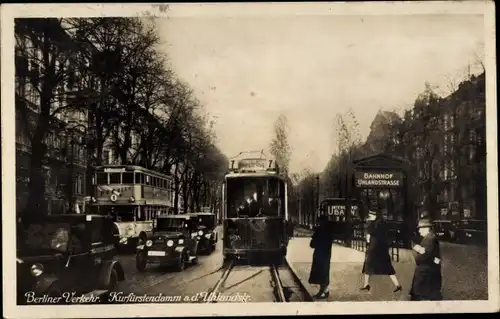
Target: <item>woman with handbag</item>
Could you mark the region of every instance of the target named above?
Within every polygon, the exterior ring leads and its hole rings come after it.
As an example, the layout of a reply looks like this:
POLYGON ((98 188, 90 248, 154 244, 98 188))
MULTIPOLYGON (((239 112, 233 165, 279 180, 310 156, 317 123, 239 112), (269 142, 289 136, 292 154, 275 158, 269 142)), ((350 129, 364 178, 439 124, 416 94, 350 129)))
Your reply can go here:
POLYGON ((389 254, 389 242, 387 236, 387 228, 382 216, 378 215, 374 212, 370 210, 368 217, 368 223, 366 239, 368 246, 362 271, 364 275, 364 285, 359 289, 362 290, 369 291, 370 289, 369 279, 371 275, 388 275, 395 286, 394 292, 402 291, 402 287, 397 279, 395 271, 392 265, 391 258, 389 254))
POLYGON ((319 217, 319 225, 316 229, 313 235, 309 246, 314 249, 312 264, 308 283, 320 285, 320 288, 318 292, 314 297, 318 299, 324 299, 329 297, 329 291, 330 263, 333 240, 333 236, 331 228, 330 229, 327 216, 323 215, 319 217))

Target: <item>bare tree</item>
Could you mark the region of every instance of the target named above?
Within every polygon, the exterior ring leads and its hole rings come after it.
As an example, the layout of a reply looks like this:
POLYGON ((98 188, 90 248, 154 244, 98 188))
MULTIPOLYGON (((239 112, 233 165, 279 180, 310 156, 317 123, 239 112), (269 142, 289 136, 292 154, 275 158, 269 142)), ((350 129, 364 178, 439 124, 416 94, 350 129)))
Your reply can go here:
MULTIPOLYGON (((78 58, 79 45, 70 35, 73 26, 65 24, 64 19, 48 18, 24 18, 15 20, 16 58, 16 109, 23 123, 24 134, 29 138, 31 154, 29 173, 29 194, 28 203, 25 213, 25 217, 29 217, 34 214, 43 215, 48 211, 45 202, 45 176, 43 167, 46 160, 48 149, 55 145, 47 141, 47 135, 51 132, 64 130, 62 122, 57 119, 69 110, 81 110, 96 97, 87 93, 87 101, 75 98, 75 69, 71 66, 78 58)), ((84 91, 89 88, 84 87, 79 90, 84 91)))
POLYGON ((285 115, 281 114, 275 122, 274 127, 274 135, 273 139, 270 144, 270 152, 276 159, 281 168, 287 177, 288 176, 290 159, 291 157, 291 147, 288 141, 288 137, 289 131, 288 121, 285 115))

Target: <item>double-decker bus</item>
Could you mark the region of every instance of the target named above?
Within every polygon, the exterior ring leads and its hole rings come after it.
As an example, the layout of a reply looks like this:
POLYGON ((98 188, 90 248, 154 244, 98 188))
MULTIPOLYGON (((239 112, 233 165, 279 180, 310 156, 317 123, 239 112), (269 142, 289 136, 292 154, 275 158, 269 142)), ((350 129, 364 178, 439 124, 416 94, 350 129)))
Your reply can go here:
POLYGON ((116 227, 116 236, 119 236, 119 247, 128 246, 134 248, 142 242, 146 242, 148 233, 152 230, 153 219, 159 215, 173 213, 173 182, 171 176, 133 165, 106 165, 96 167, 93 180, 96 195, 91 201, 89 210, 93 213, 112 216, 116 227))
POLYGON ((224 179, 222 192, 223 196, 222 202, 223 238, 223 255, 225 260, 237 259, 274 261, 278 263, 282 262, 286 254, 288 242, 287 223, 288 219, 287 190, 286 179, 280 174, 279 169, 274 159, 258 158, 242 158, 235 164, 236 160, 232 160, 230 164, 230 170, 224 179))

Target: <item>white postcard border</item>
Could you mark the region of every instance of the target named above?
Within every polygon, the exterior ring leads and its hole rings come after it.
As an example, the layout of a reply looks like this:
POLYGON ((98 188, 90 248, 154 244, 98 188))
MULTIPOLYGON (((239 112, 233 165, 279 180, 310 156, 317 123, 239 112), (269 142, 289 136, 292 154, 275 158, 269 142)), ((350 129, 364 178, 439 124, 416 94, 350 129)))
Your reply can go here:
POLYGON ((2 106, 1 110, 2 154, 2 193, 3 223, 2 228, 3 244, 3 301, 5 317, 26 318, 50 317, 55 318, 86 317, 103 317, 170 316, 175 317, 194 316, 249 315, 355 314, 426 313, 494 312, 500 308, 499 290, 500 286, 499 274, 498 212, 496 75, 495 18, 494 3, 489 1, 439 2, 416 2, 336 3, 287 3, 178 4, 170 5, 168 16, 213 16, 228 15, 235 16, 264 15, 268 16, 316 14, 351 15, 460 14, 485 14, 485 60, 486 76, 487 148, 488 248, 488 301, 394 302, 363 302, 297 303, 279 304, 275 303, 243 304, 154 304, 104 305, 42 306, 15 306, 15 245, 15 209, 15 168, 14 61, 14 31, 13 18, 18 17, 43 17, 138 16, 165 16, 161 6, 144 4, 5 4, 1 6, 1 67, 2 77, 1 86, 2 106))

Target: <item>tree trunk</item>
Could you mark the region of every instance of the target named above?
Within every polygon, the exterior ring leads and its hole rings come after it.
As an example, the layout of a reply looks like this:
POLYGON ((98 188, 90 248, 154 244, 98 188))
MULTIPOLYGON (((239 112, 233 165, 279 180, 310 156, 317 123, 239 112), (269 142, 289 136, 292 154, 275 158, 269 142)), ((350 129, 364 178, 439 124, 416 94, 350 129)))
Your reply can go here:
POLYGON ((188 193, 189 187, 189 182, 188 184, 189 178, 189 169, 188 165, 184 162, 185 168, 184 166, 184 171, 182 175, 182 185, 183 201, 183 205, 184 213, 187 213, 187 211, 189 207, 189 191, 188 193))
POLYGON ((179 194, 179 181, 178 174, 179 170, 178 169, 179 165, 178 164, 180 163, 176 163, 175 165, 174 172, 174 210, 175 214, 178 214, 179 194))
POLYGON ((47 204, 45 201, 45 181, 43 169, 43 160, 45 156, 45 147, 43 143, 43 133, 41 128, 38 128, 33 138, 31 148, 32 149, 30 163, 30 171, 29 190, 28 205, 26 206, 26 210, 23 214, 22 218, 31 219, 32 217, 45 216, 47 213, 47 204))
POLYGON ((54 71, 55 71, 51 64, 49 53, 50 48, 50 44, 48 36, 50 32, 49 27, 49 21, 44 27, 42 55, 45 72, 45 76, 41 82, 40 103, 40 114, 38 115, 36 129, 31 142, 30 176, 29 187, 29 193, 27 209, 23 215, 29 218, 36 216, 43 216, 47 214, 47 204, 45 201, 45 178, 43 170, 43 165, 46 154, 46 148, 44 141, 50 121, 51 101, 53 95, 54 83, 51 83, 55 80, 54 71))

